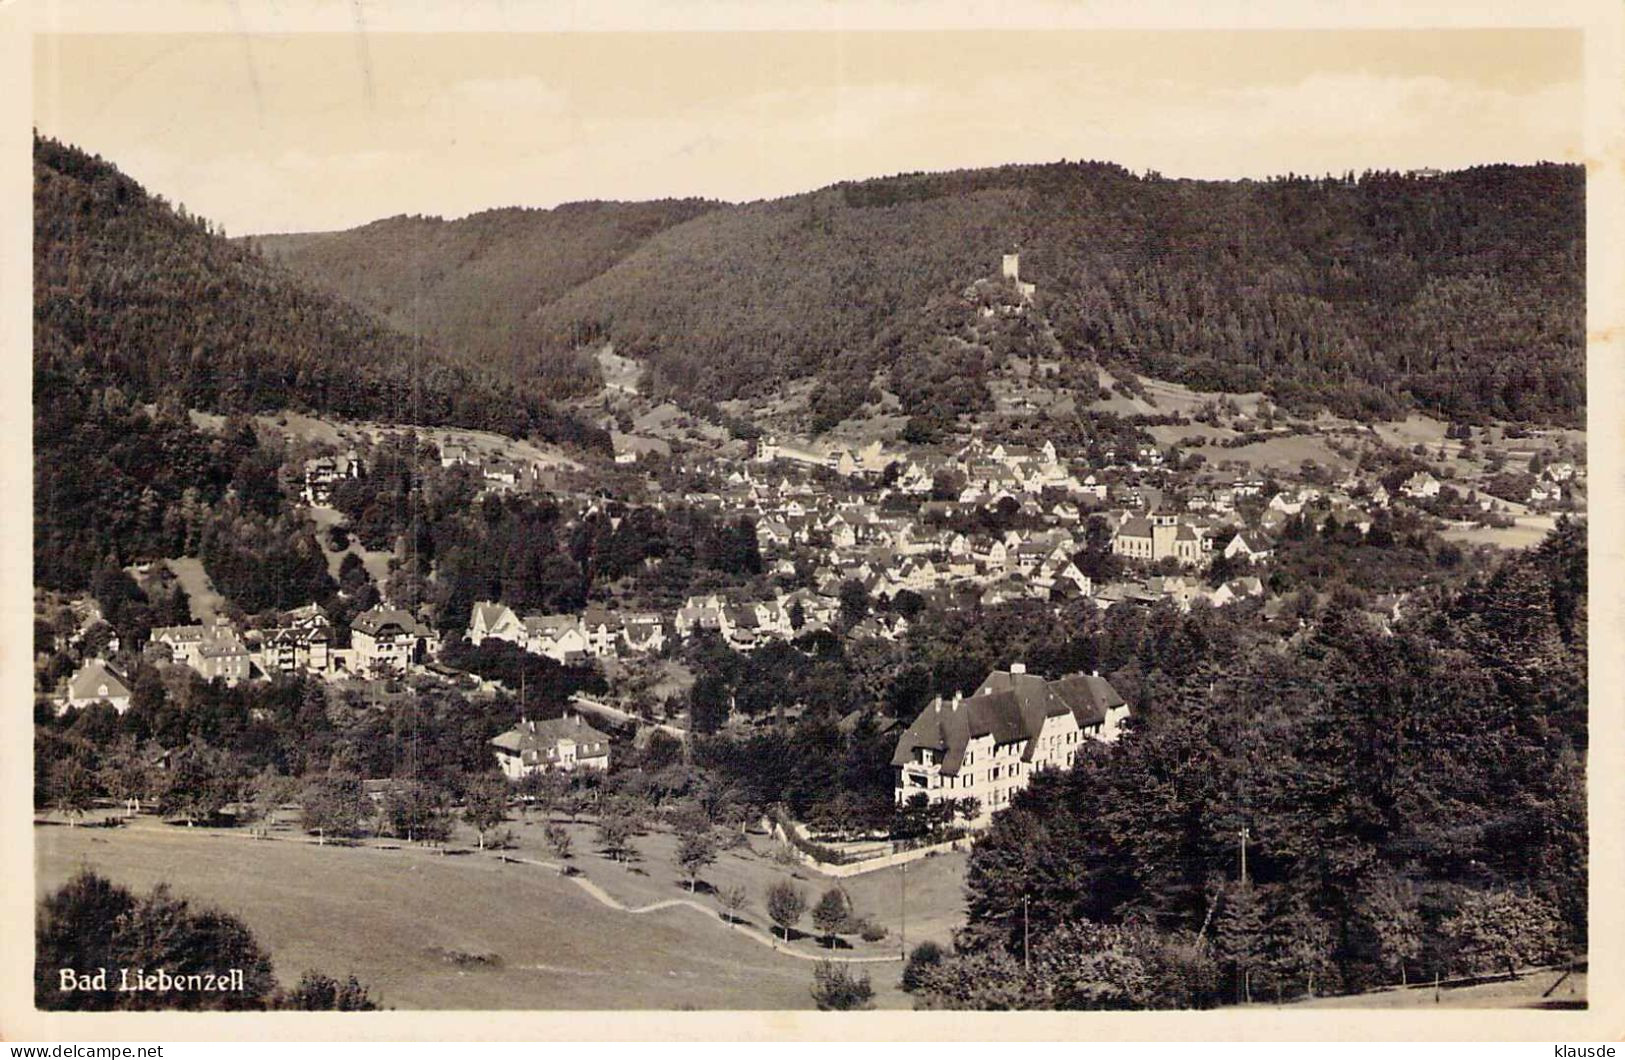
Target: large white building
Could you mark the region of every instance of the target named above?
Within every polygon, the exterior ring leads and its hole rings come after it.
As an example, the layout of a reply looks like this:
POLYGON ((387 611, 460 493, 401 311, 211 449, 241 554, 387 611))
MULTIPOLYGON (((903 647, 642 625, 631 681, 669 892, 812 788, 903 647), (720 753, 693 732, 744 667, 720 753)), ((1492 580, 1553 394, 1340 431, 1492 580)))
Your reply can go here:
POLYGON ((561 718, 541 721, 523 720, 514 728, 494 738, 491 742, 501 770, 509 779, 518 780, 529 774, 551 772, 572 772, 578 769, 607 771, 610 760, 610 738, 586 723, 579 714, 573 713, 561 718))
POLYGON ((900 737, 893 760, 896 771, 895 802, 901 806, 920 794, 933 803, 946 799, 977 799, 981 812, 969 823, 984 826, 995 812, 1007 806, 1016 792, 1025 788, 1038 769, 1070 767, 1085 740, 1114 741, 1128 712, 1124 700, 1103 677, 1076 673, 1051 681, 1026 673, 1022 664, 1014 664, 1009 671, 993 671, 970 697, 935 698, 900 737))

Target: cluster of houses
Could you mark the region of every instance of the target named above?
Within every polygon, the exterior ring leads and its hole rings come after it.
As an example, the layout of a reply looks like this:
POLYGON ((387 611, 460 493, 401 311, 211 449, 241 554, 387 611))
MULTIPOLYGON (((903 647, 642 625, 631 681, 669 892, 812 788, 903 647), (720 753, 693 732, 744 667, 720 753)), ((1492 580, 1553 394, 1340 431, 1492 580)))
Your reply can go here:
POLYGON ((279 614, 274 624, 240 629, 222 614, 211 623, 154 628, 146 650, 153 660, 188 666, 207 679, 221 678, 231 685, 243 680, 304 673, 322 677, 375 676, 403 672, 422 662, 436 646, 436 633, 409 611, 380 607, 359 614, 350 625, 350 647, 336 648, 333 623, 319 606, 313 604, 279 614))
MULTIPOLYGON (((279 614, 274 623, 241 629, 222 614, 207 623, 154 628, 142 653, 154 664, 188 667, 206 680, 220 679, 227 685, 302 673, 330 680, 394 676, 416 669, 438 650, 438 635, 425 623, 405 610, 378 607, 358 615, 350 625, 350 647, 335 647, 334 624, 320 607, 314 604, 279 614)), ((121 713, 129 707, 129 690, 123 677, 101 658, 87 660, 69 680, 57 703, 59 711, 105 700, 121 713)))
MULTIPOLYGON (((567 665, 657 653, 670 643, 686 641, 703 631, 715 632, 732 649, 746 653, 772 640, 785 640, 830 628, 841 606, 833 597, 799 590, 764 600, 749 600, 719 593, 691 596, 673 614, 616 611, 594 604, 577 614, 521 615, 500 602, 481 601, 473 607, 466 637, 476 647, 488 639, 501 640, 567 665)), ((895 636, 903 627, 882 624, 887 636, 895 636)))

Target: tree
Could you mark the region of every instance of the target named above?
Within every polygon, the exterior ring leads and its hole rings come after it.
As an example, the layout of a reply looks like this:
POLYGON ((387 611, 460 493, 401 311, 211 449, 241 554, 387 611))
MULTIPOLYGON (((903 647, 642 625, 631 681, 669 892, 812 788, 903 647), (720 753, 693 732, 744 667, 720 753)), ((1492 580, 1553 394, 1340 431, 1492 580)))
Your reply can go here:
POLYGON ((484 849, 487 832, 495 827, 505 819, 510 792, 507 781, 497 773, 483 774, 470 783, 465 794, 464 818, 478 833, 478 844, 480 849, 484 849))
POLYGON ((1037 947, 1033 960, 1035 988, 1045 992, 1052 1007, 1065 1010, 1113 1010, 1147 1008, 1153 992, 1152 974, 1141 952, 1140 939, 1128 929, 1086 921, 1072 921, 1049 930, 1037 947))
POLYGON ((941 945, 933 941, 928 940, 917 944, 909 954, 899 985, 905 992, 912 992, 920 987, 925 970, 942 962, 946 955, 941 945))
POLYGON ((534 805, 540 809, 544 820, 550 818, 553 811, 563 797, 568 787, 568 780, 564 774, 551 770, 528 772, 521 780, 519 786, 521 793, 534 799, 534 805))
POLYGON ((1021 965, 1002 947, 995 947, 984 950, 951 956, 924 966, 920 971, 915 992, 915 1007, 919 1009, 1009 1011, 1036 1007, 1034 998, 1021 965))
POLYGON ((152 773, 148 768, 139 747, 134 740, 123 740, 105 757, 97 778, 108 795, 124 804, 127 817, 139 813, 142 799, 147 798, 152 786, 152 773))
POLYGON ((243 819, 254 825, 251 832, 258 837, 268 836, 272 818, 279 807, 293 798, 296 791, 296 783, 292 778, 283 776, 268 766, 249 781, 245 797, 239 804, 243 819))
POLYGON ((1247 882, 1232 886, 1225 894, 1216 919, 1216 951, 1233 967, 1239 999, 1251 1003, 1252 979, 1262 948, 1263 912, 1257 891, 1247 882))
POLYGON ((675 856, 678 864, 689 877, 689 887, 691 894, 695 891, 698 873, 716 861, 717 857, 716 846, 708 831, 693 831, 680 834, 675 856))
POLYGON ((833 948, 835 937, 839 929, 850 915, 851 910, 845 893, 838 887, 832 887, 823 894, 812 910, 812 917, 815 927, 825 939, 827 947, 833 948))
POLYGON ((1452 951, 1456 967, 1470 975, 1504 970, 1509 978, 1517 978, 1518 967, 1548 962, 1560 954, 1563 941, 1563 924, 1549 903, 1538 897, 1503 890, 1474 893, 1463 901, 1455 914, 1441 925, 1441 934, 1452 951))
POLYGON ((353 975, 342 982, 330 976, 314 971, 306 971, 296 987, 284 994, 280 1001, 279 1008, 304 1011, 374 1011, 381 1008, 370 996, 366 987, 353 975))
POLYGON ((841 621, 848 626, 855 625, 864 618, 868 612, 870 604, 870 595, 862 582, 856 579, 848 579, 839 586, 837 594, 840 605, 841 621))
POLYGON ((240 919, 215 909, 196 909, 162 883, 140 899, 87 869, 41 901, 35 951, 36 1006, 46 1010, 181 1009, 245 1010, 266 1008, 277 990, 269 956, 240 919), (239 968, 244 976, 241 990, 186 988, 163 991, 122 991, 115 968, 161 970, 173 976, 223 975, 239 968), (100 967, 110 971, 104 988, 62 990, 62 972, 69 968, 86 975, 100 967))
POLYGON ((1419 909, 1420 889, 1411 881, 1395 874, 1387 874, 1367 882, 1356 913, 1374 943, 1378 965, 1390 975, 1397 976, 1402 986, 1408 982, 1407 967, 1420 956, 1422 947, 1422 924, 1419 909))
POLYGON ((620 815, 613 814, 602 816, 597 828, 597 838, 602 849, 615 861, 622 862, 629 860, 634 851, 632 840, 635 829, 631 819, 620 815))
POLYGON ((766 892, 766 904, 769 917, 782 929, 784 940, 788 943, 790 930, 798 923, 807 910, 806 893, 787 880, 780 880, 771 885, 766 892))
POLYGON ((551 822, 544 828, 544 839, 556 857, 563 861, 567 861, 571 855, 572 837, 569 831, 562 825, 551 822))
POLYGON ((331 837, 352 838, 360 834, 363 819, 370 809, 359 778, 351 774, 334 773, 319 776, 307 781, 300 796, 302 826, 308 831, 316 832, 322 845, 331 837))
POLYGON ((707 670, 699 674, 690 690, 690 726, 694 733, 704 735, 714 733, 728 721, 732 705, 732 695, 727 680, 723 675, 707 670))
POLYGON ((228 804, 238 800, 242 792, 242 776, 240 762, 229 752, 212 747, 197 736, 187 746, 173 754, 160 799, 160 811, 167 815, 184 819, 189 827, 199 820, 207 820, 215 816, 228 804))
POLYGON ((819 1011, 841 1011, 869 1009, 873 1007, 873 990, 871 981, 867 973, 855 977, 846 965, 823 959, 815 968, 811 993, 819 1011))
POLYGON ((1267 964, 1274 978, 1277 999, 1288 987, 1295 993, 1299 983, 1307 995, 1315 996, 1317 979, 1322 982, 1332 966, 1332 935, 1326 920, 1315 911, 1301 891, 1294 890, 1271 912, 1266 927, 1267 964))
POLYGON ((71 827, 94 805, 95 788, 94 777, 76 756, 59 760, 51 769, 49 786, 52 804, 67 817, 71 827))
POLYGON ((391 784, 385 796, 383 810, 385 819, 392 834, 410 841, 444 842, 451 835, 451 823, 447 817, 448 795, 440 788, 421 781, 399 781, 391 784))
POLYGON ((716 892, 717 900, 723 911, 724 918, 729 922, 730 926, 738 922, 740 913, 748 902, 748 893, 743 885, 734 884, 719 888, 716 892))

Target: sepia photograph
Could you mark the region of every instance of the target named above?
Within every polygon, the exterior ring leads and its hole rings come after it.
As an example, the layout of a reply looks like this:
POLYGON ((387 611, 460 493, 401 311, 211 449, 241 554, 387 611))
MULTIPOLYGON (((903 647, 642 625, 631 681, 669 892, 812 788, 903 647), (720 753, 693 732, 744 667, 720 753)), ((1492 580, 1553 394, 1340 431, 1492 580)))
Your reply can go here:
POLYGON ((31 152, 31 368, 14 439, 31 490, 32 672, 7 671, 33 711, 9 753, 33 805, 9 804, 32 929, 32 1025, 81 1013, 560 1012, 1007 1014, 1009 1033, 1054 1012, 1078 1035, 1111 1012, 1200 1012, 1249 1018, 1587 1012, 1594 913, 1592 838, 1619 825, 1590 801, 1591 484, 1588 438, 1588 34, 1570 25, 1094 27, 1080 23, 551 26, 427 32, 356 5, 353 24, 299 32, 249 10, 209 27, 36 23, 25 44, 31 152))

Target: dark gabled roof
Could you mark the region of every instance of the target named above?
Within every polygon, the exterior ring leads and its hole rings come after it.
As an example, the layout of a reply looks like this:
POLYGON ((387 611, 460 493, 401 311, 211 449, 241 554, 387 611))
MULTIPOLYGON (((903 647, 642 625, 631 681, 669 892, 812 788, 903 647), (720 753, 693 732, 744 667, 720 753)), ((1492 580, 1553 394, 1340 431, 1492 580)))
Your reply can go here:
POLYGON ((1092 675, 1074 674, 1052 682, 1031 674, 992 671, 973 695, 958 701, 935 699, 900 736, 892 765, 905 766, 919 747, 943 752, 942 773, 957 775, 970 739, 988 736, 1001 745, 1026 740, 1023 758, 1030 761, 1046 719, 1072 713, 1080 727, 1103 724, 1108 710, 1125 703, 1105 679, 1092 675))
POLYGON ((1109 710, 1125 706, 1126 702, 1105 678, 1096 675, 1073 674, 1052 683, 1051 690, 1071 708, 1080 729, 1103 724, 1109 710))
POLYGON ((1152 538, 1152 524, 1149 518, 1142 516, 1133 516, 1126 521, 1119 530, 1119 536, 1125 536, 1143 538, 1152 538))
POLYGON ((542 721, 524 720, 517 726, 492 739, 491 744, 505 752, 519 756, 525 765, 556 760, 559 742, 568 739, 577 743, 577 759, 602 757, 609 754, 610 738, 584 721, 578 713, 565 717, 542 721))
POLYGON ((78 700, 128 698, 132 693, 120 675, 104 662, 95 658, 84 663, 70 679, 68 686, 69 697, 78 700))
POLYGON ((422 630, 415 617, 407 610, 376 608, 359 615, 352 624, 352 630, 375 636, 388 630, 394 626, 404 633, 421 634, 422 630))
POLYGON ((944 700, 939 697, 929 705, 899 739, 892 765, 907 765, 914 749, 923 747, 942 751, 944 755, 941 771, 948 775, 958 775, 970 739, 991 735, 995 743, 1003 744, 1031 738, 1023 718, 1019 700, 1012 692, 970 697, 960 700, 944 700))

